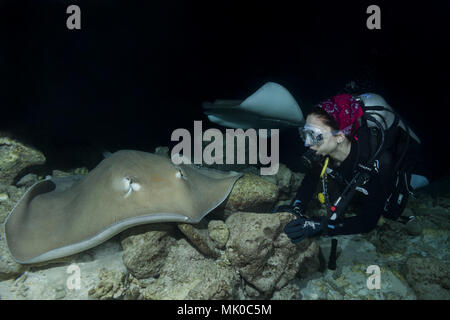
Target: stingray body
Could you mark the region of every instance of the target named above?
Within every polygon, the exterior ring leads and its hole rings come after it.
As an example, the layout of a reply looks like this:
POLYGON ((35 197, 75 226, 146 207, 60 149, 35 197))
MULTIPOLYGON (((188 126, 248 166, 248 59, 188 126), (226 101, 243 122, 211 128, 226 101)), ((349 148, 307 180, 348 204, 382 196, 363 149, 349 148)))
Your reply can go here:
POLYGON ((207 214, 220 205, 228 196, 235 182, 241 175, 235 172, 224 172, 182 164, 176 167, 168 158, 150 153, 122 149, 105 159, 87 175, 75 182, 73 178, 58 178, 39 181, 28 190, 10 213, 4 225, 7 245, 13 258, 20 263, 35 263, 54 259, 77 253, 96 246, 129 227, 153 222, 174 222, 197 223, 207 214))

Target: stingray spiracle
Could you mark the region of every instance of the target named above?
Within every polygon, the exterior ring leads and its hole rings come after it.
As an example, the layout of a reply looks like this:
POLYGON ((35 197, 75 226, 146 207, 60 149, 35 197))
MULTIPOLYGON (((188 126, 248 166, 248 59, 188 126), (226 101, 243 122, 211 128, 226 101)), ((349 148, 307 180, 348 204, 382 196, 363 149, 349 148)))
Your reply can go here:
POLYGON ((178 171, 177 171, 175 175, 177 177, 175 178, 187 180, 186 176, 183 173, 181 169, 182 168, 177 168, 178 171))

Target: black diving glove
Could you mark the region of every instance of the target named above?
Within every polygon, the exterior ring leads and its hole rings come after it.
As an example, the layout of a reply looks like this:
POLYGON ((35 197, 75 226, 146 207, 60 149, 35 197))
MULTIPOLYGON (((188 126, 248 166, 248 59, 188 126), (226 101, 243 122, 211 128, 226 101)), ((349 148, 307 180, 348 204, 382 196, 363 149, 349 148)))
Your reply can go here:
POLYGON ((283 205, 275 207, 272 213, 285 212, 289 212, 293 214, 298 217, 304 216, 303 215, 303 211, 300 205, 300 200, 294 200, 291 205, 283 205))
POLYGON ((292 243, 297 243, 307 238, 313 237, 319 235, 324 231, 322 222, 310 219, 303 216, 300 216, 286 224, 284 231, 291 240, 292 243))

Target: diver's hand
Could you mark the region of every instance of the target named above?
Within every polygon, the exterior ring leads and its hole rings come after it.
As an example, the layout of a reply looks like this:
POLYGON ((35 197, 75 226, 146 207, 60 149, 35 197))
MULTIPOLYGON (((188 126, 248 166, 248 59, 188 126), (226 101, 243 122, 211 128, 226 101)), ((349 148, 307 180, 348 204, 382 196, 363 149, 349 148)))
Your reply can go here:
POLYGON ((275 207, 272 213, 283 212, 289 212, 293 214, 298 217, 302 217, 304 214, 303 215, 303 210, 301 206, 301 201, 299 200, 293 200, 291 205, 283 205, 275 207))
POLYGON ((301 207, 290 205, 283 205, 275 207, 272 213, 285 212, 289 212, 293 214, 298 217, 302 216, 303 214, 301 209, 299 208, 301 207))
POLYGON ((313 237, 322 233, 323 231, 322 223, 317 221, 300 216, 286 224, 284 231, 291 240, 292 243, 298 243, 306 238, 313 237))

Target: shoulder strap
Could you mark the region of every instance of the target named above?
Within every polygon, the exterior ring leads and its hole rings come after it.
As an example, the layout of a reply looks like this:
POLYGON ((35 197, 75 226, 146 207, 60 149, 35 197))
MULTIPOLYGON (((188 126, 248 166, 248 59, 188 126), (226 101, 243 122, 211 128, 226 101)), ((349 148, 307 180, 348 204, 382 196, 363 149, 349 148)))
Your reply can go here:
MULTIPOLYGON (((355 163, 355 167, 353 169, 354 174, 353 178, 346 186, 341 194, 329 209, 331 210, 330 218, 332 221, 342 219, 344 211, 353 197, 356 191, 368 182, 373 174, 378 174, 378 168, 377 159, 381 152, 381 148, 378 142, 378 134, 374 132, 370 134, 371 154, 368 161, 364 163, 355 163)), ((356 143, 357 159, 360 159, 360 150, 359 141, 355 141, 352 143, 356 143)), ((368 130, 373 131, 369 128, 364 128, 368 130)), ((383 137, 383 133, 381 131, 381 137, 383 137)))

